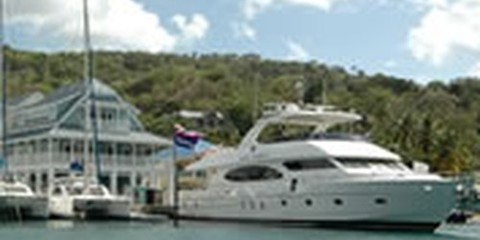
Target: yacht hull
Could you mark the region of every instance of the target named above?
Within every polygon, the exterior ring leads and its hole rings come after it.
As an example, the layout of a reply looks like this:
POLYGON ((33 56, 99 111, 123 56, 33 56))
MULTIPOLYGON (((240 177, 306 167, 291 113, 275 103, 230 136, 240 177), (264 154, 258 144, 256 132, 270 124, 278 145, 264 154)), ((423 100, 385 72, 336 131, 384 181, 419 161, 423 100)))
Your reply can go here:
POLYGON ((129 202, 126 200, 96 199, 75 199, 74 204, 74 211, 83 218, 90 219, 128 219, 130 214, 129 209, 129 202))
POLYGON ((0 196, 0 214, 3 218, 1 219, 9 219, 32 220, 40 220, 49 218, 48 204, 48 200, 46 197, 34 196, 0 196))
POLYGON ((243 188, 238 186, 232 190, 211 192, 206 191, 183 195, 178 217, 183 219, 229 221, 255 223, 284 224, 302 226, 336 228, 432 231, 443 222, 451 212, 455 202, 455 193, 453 183, 438 181, 364 181, 358 180, 349 182, 314 183, 302 182, 306 185, 292 193, 285 188, 286 184, 281 182, 275 184, 270 182, 268 187, 259 185, 243 188))
POLYGON ((98 220, 115 219, 120 220, 125 219, 129 219, 130 215, 130 204, 128 200, 99 199, 71 199, 63 203, 64 207, 56 207, 51 207, 51 212, 52 218, 69 219, 94 219, 98 220))
POLYGON ((217 218, 181 215, 178 218, 182 220, 191 221, 220 222, 218 223, 230 223, 249 224, 270 226, 315 228, 342 229, 376 230, 401 231, 412 231, 433 232, 441 223, 428 223, 420 222, 422 223, 408 222, 393 222, 371 221, 328 221, 320 220, 316 221, 312 220, 284 220, 280 219, 276 220, 267 219, 263 219, 217 218))

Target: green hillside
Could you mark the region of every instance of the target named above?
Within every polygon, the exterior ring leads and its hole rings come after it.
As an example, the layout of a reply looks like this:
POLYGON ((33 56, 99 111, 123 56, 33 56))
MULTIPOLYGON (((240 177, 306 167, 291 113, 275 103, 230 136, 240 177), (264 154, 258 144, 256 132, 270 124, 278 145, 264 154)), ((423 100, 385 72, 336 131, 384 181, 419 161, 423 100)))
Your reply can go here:
MULTIPOLYGON (((437 171, 458 172, 478 167, 480 154, 480 81, 476 79, 456 79, 446 83, 439 81, 422 86, 410 80, 377 74, 367 75, 354 67, 350 69, 334 66, 328 66, 314 62, 304 63, 267 60, 255 55, 196 55, 152 54, 136 52, 101 52, 95 54, 95 76, 112 87, 142 111, 141 118, 148 129, 158 134, 167 136, 172 133, 172 125, 177 119, 171 115, 179 109, 206 110, 217 110, 225 115, 227 122, 222 129, 204 130, 212 141, 234 145, 252 124, 255 92, 257 88, 259 104, 274 101, 296 101, 298 94, 293 85, 301 79, 305 79, 306 92, 304 102, 321 103, 322 79, 326 79, 327 103, 345 108, 351 108, 366 116, 365 120, 355 125, 355 131, 369 134, 372 140, 401 154, 408 160, 420 160, 430 163, 437 171)), ((6 65, 10 97, 38 90, 47 93, 60 86, 82 79, 83 71, 83 56, 78 53, 61 53, 51 54, 6 50, 6 65)))

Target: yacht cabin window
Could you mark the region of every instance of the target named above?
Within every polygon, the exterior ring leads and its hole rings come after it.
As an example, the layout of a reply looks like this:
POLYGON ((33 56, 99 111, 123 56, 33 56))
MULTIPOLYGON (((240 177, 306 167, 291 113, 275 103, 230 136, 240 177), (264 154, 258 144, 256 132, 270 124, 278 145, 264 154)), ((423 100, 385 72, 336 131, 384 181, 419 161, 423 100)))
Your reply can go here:
POLYGON ((225 175, 225 179, 236 182, 258 181, 262 181, 278 179, 282 178, 282 173, 281 173, 275 169, 265 166, 243 166, 230 171, 225 175))
POLYGON ((378 159, 358 158, 335 158, 335 162, 336 161, 344 167, 346 168, 357 169, 365 169, 380 168, 384 168, 392 170, 398 170, 402 171, 406 169, 406 167, 400 162, 394 160, 388 159, 378 159))
POLYGON ((287 161, 282 164, 289 170, 292 171, 319 170, 317 169, 334 169, 335 165, 327 159, 311 159, 307 160, 297 160, 287 161))

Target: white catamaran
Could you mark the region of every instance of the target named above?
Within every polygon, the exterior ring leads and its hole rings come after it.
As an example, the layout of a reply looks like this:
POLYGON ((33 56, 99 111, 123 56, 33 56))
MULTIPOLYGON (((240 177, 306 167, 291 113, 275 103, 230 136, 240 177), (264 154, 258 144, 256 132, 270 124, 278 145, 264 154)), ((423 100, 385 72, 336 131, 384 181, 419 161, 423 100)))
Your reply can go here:
POLYGON ((207 176, 200 189, 179 191, 179 217, 184 219, 233 221, 263 223, 288 224, 307 226, 400 230, 398 229, 432 231, 447 218, 455 203, 455 184, 434 174, 421 174, 412 171, 402 163, 400 156, 362 138, 344 134, 331 133, 332 127, 361 120, 361 116, 350 112, 338 111, 331 107, 308 105, 304 106, 288 103, 268 105, 264 115, 248 133, 237 149, 227 149, 207 157, 187 167, 187 171, 199 171, 207 176), (295 127, 304 127, 313 131, 295 136, 286 136, 295 127), (265 140, 261 138, 266 132, 278 134, 276 139, 265 140))
POLYGON ((49 215, 47 206, 48 202, 46 196, 39 196, 34 193, 29 186, 14 179, 9 177, 8 166, 8 137, 6 119, 7 121, 7 89, 6 78, 4 72, 4 54, 3 50, 4 44, 4 16, 3 12, 4 8, 4 1, 0 0, 0 76, 2 84, 2 150, 2 159, 0 159, 3 163, 3 177, 0 173, 0 218, 8 220, 11 219, 46 219, 49 215))
POLYGON ((100 183, 100 177, 101 173, 98 152, 98 133, 96 101, 96 91, 93 77, 92 52, 90 40, 88 14, 88 0, 83 0, 85 40, 85 79, 87 99, 90 101, 90 114, 86 114, 86 119, 93 115, 91 123, 93 131, 92 142, 92 148, 95 172, 89 171, 80 176, 71 175, 70 177, 56 179, 54 185, 50 190, 50 201, 49 206, 52 217, 59 218, 82 218, 121 219, 130 217, 130 211, 131 203, 130 198, 113 195, 110 192, 105 186, 100 183))
POLYGON ((104 185, 100 184, 94 179, 90 179, 83 176, 77 177, 73 176, 69 177, 56 179, 54 186, 50 195, 50 213, 53 218, 67 218, 90 219, 126 219, 130 217, 130 201, 127 197, 123 197, 112 195, 108 189, 104 185))

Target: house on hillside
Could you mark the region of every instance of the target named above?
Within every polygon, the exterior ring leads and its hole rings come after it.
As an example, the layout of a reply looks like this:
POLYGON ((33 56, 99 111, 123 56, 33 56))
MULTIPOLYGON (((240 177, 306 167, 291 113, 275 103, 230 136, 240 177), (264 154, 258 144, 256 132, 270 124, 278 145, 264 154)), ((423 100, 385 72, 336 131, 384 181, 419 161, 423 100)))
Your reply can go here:
MULTIPOLYGON (((87 89, 85 82, 82 81, 63 87, 46 96, 36 93, 9 101, 7 109, 8 163, 10 172, 19 179, 28 183, 38 192, 45 192, 55 176, 64 176, 70 174, 70 164, 74 162, 81 163, 85 169, 91 172, 95 170, 94 165, 92 146, 93 139, 91 101, 88 96, 87 89)), ((158 176, 154 166, 153 154, 170 145, 170 141, 166 139, 147 132, 138 118, 139 110, 124 100, 111 88, 96 79, 93 87, 96 99, 99 140, 97 145, 99 153, 101 180, 114 193, 123 194, 133 187, 155 183, 158 176)))
POLYGON ((224 118, 223 114, 217 111, 199 111, 185 110, 177 111, 175 115, 180 118, 191 122, 194 129, 218 129, 224 125, 224 118))

